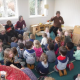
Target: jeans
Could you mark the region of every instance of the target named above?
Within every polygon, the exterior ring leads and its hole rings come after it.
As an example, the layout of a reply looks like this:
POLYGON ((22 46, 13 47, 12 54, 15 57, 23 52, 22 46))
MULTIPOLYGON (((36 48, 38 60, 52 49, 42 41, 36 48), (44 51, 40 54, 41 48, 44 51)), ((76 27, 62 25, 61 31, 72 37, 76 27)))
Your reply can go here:
POLYGON ((50 29, 49 33, 51 33, 53 31, 55 35, 56 37, 57 35, 57 33, 58 27, 56 27, 52 26, 50 29))
POLYGON ((18 33, 23 35, 24 31, 23 29, 21 30, 15 29, 16 33, 17 31, 18 33))

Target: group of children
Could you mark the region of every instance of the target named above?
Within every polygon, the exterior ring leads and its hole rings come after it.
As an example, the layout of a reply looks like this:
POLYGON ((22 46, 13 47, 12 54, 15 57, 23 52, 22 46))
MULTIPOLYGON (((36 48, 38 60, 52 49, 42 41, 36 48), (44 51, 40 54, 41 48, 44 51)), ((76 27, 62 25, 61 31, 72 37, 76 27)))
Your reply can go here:
MULTIPOLYGON (((52 40, 50 37, 49 30, 48 26, 45 31, 45 33, 43 33, 42 37, 43 37, 41 41, 39 41, 35 39, 35 35, 34 34, 30 34, 30 39, 27 32, 24 32, 22 37, 21 33, 20 35, 19 33, 18 38, 14 37, 11 38, 11 45, 10 43, 11 48, 5 48, 7 49, 3 50, 3 42, 0 38, 0 63, 3 64, 7 65, 8 66, 14 66, 16 68, 22 68, 21 62, 19 61, 24 59, 28 68, 32 69, 36 68, 35 69, 40 75, 44 76, 48 74, 49 72, 49 63, 51 63, 55 62, 54 70, 58 72, 60 76, 67 75, 67 73, 66 68, 68 67, 71 71, 74 67, 73 63, 70 62, 74 59, 79 60, 80 60, 79 54, 80 52, 80 43, 77 47, 77 51, 74 51, 74 44, 72 42, 70 35, 68 31, 63 32, 63 31, 60 27, 57 32, 58 33, 56 38, 55 36, 55 40, 52 40), (38 64, 36 66, 35 63, 37 60, 38 64)), ((55 80, 53 79, 52 79, 48 77, 48 78, 44 79, 47 80, 55 80)))

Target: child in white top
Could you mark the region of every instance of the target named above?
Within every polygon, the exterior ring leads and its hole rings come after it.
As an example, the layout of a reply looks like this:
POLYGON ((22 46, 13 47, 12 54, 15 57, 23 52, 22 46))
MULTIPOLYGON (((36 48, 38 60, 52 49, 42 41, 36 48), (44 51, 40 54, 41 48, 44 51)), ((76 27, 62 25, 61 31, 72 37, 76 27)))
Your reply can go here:
POLYGON ((46 33, 48 38, 50 38, 49 28, 47 27, 46 26, 45 33, 46 33))
POLYGON ((41 41, 41 45, 45 46, 47 43, 47 34, 45 33, 43 33, 42 37, 43 37, 41 41))

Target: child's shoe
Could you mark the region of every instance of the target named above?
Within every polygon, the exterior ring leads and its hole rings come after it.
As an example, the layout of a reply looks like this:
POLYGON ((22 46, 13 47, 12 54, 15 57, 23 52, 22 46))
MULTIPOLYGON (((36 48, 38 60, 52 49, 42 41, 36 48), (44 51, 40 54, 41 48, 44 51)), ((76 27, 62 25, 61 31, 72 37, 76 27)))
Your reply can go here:
POLYGON ((27 64, 27 66, 30 70, 31 69, 33 68, 29 65, 31 64, 27 64))
POLYGON ((63 76, 63 74, 61 70, 59 70, 59 75, 62 76, 63 76))
POLYGON ((31 69, 34 69, 34 65, 31 65, 31 69))
POLYGON ((63 70, 65 76, 66 74, 67 76, 67 72, 66 69, 63 70))

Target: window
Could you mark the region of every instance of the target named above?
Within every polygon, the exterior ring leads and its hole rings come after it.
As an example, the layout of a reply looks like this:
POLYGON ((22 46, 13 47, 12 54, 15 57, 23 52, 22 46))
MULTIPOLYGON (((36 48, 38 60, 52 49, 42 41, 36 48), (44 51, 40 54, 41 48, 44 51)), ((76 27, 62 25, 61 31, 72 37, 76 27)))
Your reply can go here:
POLYGON ((29 0, 29 3, 30 7, 29 5, 30 9, 29 7, 30 11, 30 16, 43 16, 41 15, 46 16, 46 10, 44 6, 46 5, 46 0, 29 0))
POLYGON ((17 1, 16 3, 17 0, 0 0, 0 20, 2 18, 6 18, 4 19, 11 17, 16 17, 17 15, 17 9, 16 5, 17 1))

